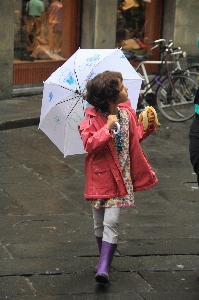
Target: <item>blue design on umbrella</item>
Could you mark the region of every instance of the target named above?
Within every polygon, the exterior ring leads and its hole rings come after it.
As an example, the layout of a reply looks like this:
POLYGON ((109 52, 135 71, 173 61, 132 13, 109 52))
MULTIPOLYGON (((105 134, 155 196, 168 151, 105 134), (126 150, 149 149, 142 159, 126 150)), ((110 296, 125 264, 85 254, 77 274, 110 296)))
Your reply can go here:
POLYGON ((68 75, 68 77, 64 79, 64 81, 71 85, 74 84, 74 76, 73 78, 71 71, 68 75))
POLYGON ((123 55, 119 57, 121 58, 125 58, 127 57, 123 54, 123 55))
POLYGON ((62 82, 66 82, 70 85, 73 85, 75 82, 75 80, 72 73, 69 69, 65 69, 65 71, 64 69, 60 75, 59 81, 62 82))
POLYGON ((97 64, 95 63, 100 60, 100 55, 98 54, 93 55, 95 56, 89 57, 87 58, 85 63, 83 63, 80 67, 79 65, 79 70, 82 71, 83 71, 87 68, 90 69, 97 64))
POLYGON ((49 102, 51 102, 53 98, 53 93, 51 91, 49 94, 49 102))
POLYGON ((90 105, 87 101, 85 105, 86 108, 90 106, 90 105))
POLYGON ((54 119, 55 125, 56 123, 54 130, 55 132, 57 125, 61 124, 61 118, 58 116, 57 115, 54 119))
POLYGON ((86 83, 91 79, 95 77, 97 74, 98 73, 92 72, 91 72, 87 78, 85 80, 86 83))

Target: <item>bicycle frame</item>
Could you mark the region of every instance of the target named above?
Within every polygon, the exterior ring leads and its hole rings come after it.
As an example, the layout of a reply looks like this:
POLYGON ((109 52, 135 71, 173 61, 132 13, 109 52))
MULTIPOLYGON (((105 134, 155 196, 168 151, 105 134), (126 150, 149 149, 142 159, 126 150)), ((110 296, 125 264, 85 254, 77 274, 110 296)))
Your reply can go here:
POLYGON ((142 94, 153 93, 152 88, 156 83, 159 85, 161 85, 161 83, 160 79, 164 77, 165 74, 169 75, 168 74, 167 70, 161 74, 154 75, 153 79, 149 80, 149 79, 145 66, 147 64, 157 65, 157 64, 161 65, 168 64, 172 64, 176 65, 176 67, 172 73, 175 73, 177 70, 182 71, 183 71, 180 64, 179 59, 180 55, 182 55, 182 50, 171 53, 171 55, 176 57, 175 61, 167 61, 163 60, 153 61, 149 61, 145 60, 143 61, 137 66, 136 70, 138 73, 140 68, 141 69, 143 74, 143 76, 140 73, 141 77, 143 77, 144 77, 145 83, 144 89, 141 89, 140 92, 142 94), (157 78, 156 76, 158 75, 159 77, 157 78))
MULTIPOLYGON (((145 67, 146 64, 157 64, 162 65, 160 64, 165 64, 165 61, 143 61, 137 66, 136 70, 138 73, 140 68, 141 69, 143 74, 143 76, 139 73, 141 77, 145 80, 144 88, 143 90, 141 86, 140 94, 142 94, 153 93, 152 88, 157 82, 160 86, 161 84, 162 83, 158 80, 161 79, 167 72, 166 70, 163 74, 159 74, 160 76, 156 81, 155 77, 156 79, 156 74, 150 81, 145 67)), ((168 61, 167 63, 169 63, 168 61)))

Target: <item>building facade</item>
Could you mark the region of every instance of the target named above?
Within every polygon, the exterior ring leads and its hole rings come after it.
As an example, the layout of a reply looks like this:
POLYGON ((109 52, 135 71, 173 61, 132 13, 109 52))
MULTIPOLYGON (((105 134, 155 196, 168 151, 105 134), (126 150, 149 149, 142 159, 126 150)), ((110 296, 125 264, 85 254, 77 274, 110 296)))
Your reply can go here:
POLYGON ((147 54, 152 59, 157 59, 159 55, 158 50, 151 53, 147 46, 150 41, 160 38, 173 39, 175 46, 181 46, 184 51, 195 53, 198 52, 199 26, 198 16, 199 8, 199 2, 194 0, 129 0, 125 9, 121 6, 123 1, 117 0, 23 0, 1 0, 1 9, 0 13, 2 26, 0 28, 0 100, 11 98, 15 92, 24 90, 33 91, 42 87, 43 81, 79 48, 109 48, 122 47, 127 53, 134 52, 143 55, 147 54), (34 1, 37 7, 33 7, 34 1))

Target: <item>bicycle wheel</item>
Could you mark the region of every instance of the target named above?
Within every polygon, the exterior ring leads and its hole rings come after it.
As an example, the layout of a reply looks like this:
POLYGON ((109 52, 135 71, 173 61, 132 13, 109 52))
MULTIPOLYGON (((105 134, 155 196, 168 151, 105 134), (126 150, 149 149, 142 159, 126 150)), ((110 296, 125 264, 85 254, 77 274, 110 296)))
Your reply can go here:
POLYGON ((199 72, 199 64, 197 63, 191 65, 186 69, 189 70, 191 72, 199 72))
POLYGON ((199 84, 199 72, 193 71, 191 71, 188 76, 192 78, 196 83, 198 86, 199 84))
POLYGON ((170 82, 169 77, 165 78, 159 87, 157 91, 157 105, 159 110, 162 114, 164 116, 169 120, 178 122, 187 120, 194 116, 194 99, 198 86, 193 79, 188 76, 182 75, 173 75, 170 82))

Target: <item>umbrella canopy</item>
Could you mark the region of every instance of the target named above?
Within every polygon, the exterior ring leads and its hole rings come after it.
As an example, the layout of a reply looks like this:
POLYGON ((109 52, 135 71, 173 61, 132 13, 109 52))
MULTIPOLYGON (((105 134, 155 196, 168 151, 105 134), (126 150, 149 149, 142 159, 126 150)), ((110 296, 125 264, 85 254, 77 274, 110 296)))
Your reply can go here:
POLYGON ((85 86, 87 82, 98 74, 107 70, 110 71, 117 71, 122 73, 124 85, 128 88, 128 94, 133 108, 136 109, 142 80, 120 49, 78 49, 73 55, 44 82, 43 97, 41 111, 39 128, 43 131, 65 156, 69 155, 85 153, 78 129, 78 124, 84 119, 84 111, 88 104, 83 97, 86 91, 85 86))

